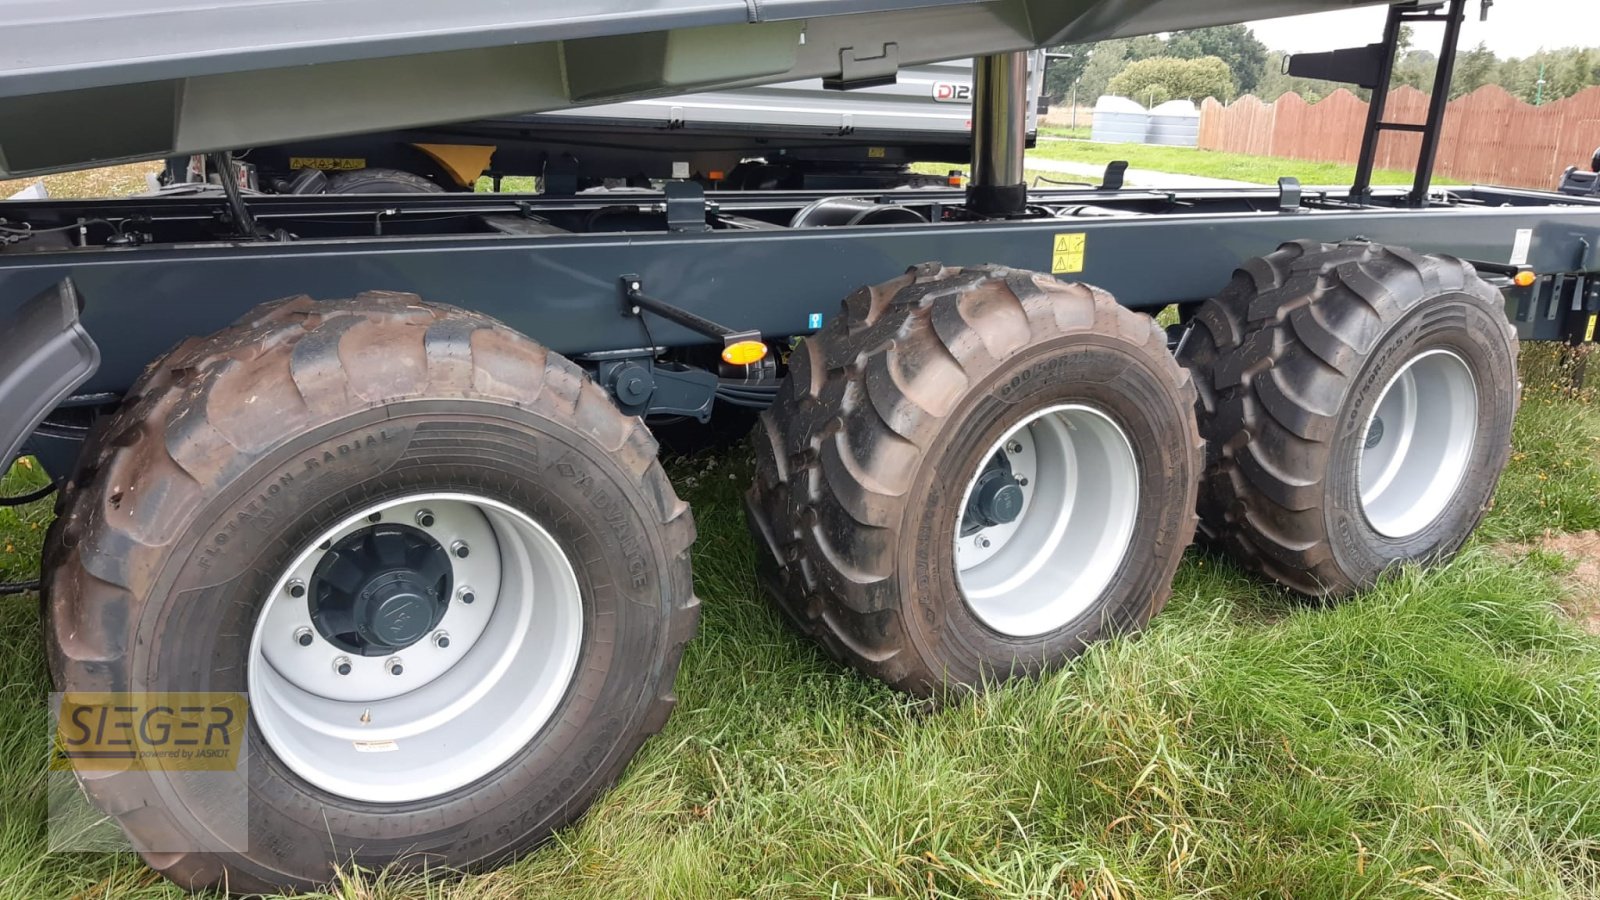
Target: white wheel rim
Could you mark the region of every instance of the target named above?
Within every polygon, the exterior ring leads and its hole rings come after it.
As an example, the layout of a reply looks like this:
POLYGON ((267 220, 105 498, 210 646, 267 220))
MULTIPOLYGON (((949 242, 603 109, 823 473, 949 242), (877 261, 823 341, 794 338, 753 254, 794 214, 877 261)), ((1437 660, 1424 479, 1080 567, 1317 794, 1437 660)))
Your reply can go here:
POLYGON ((309 543, 280 577, 261 612, 252 637, 247 675, 252 714, 267 744, 296 775, 330 793, 365 802, 398 803, 440 796, 485 776, 513 757, 546 725, 573 682, 583 628, 582 600, 573 567, 554 539, 530 517, 498 501, 458 492, 412 495, 362 509, 309 543), (292 590, 311 588, 330 549, 368 528, 374 514, 383 522, 422 523, 425 512, 433 519, 424 532, 449 551, 450 595, 438 623, 413 644, 364 657, 321 631, 312 614, 312 593, 292 596, 292 590), (350 664, 347 675, 337 672, 339 660, 350 664), (390 663, 399 660, 402 673, 393 675, 390 663))
POLYGON ((1120 427, 1102 412, 1087 406, 1070 404, 1047 408, 1018 423, 990 448, 967 482, 954 541, 958 583, 969 609, 988 627, 1011 637, 1032 637, 1052 632, 1077 619, 1102 596, 1128 553, 1137 516, 1139 471, 1132 445, 1120 427), (996 521, 972 514, 975 491, 1001 453, 1021 494, 1020 512, 1010 521, 996 521))
POLYGON ((1478 421, 1478 391, 1470 369, 1462 358, 1449 350, 1432 350, 1414 357, 1388 382, 1363 431, 1364 442, 1358 458, 1358 481, 1362 511, 1374 531, 1391 538, 1404 538, 1418 533, 1433 523, 1450 503, 1464 479, 1471 457, 1478 421))

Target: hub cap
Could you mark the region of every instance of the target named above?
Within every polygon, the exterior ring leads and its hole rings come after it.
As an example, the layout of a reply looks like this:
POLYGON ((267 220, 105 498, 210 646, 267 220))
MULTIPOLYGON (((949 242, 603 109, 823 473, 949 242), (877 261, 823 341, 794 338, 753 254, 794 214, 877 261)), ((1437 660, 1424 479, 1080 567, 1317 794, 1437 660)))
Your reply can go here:
POLYGON ((251 645, 248 680, 253 717, 271 748, 295 774, 331 793, 367 802, 398 803, 439 796, 482 777, 508 761, 544 727, 572 684, 583 627, 582 601, 574 570, 555 540, 530 517, 497 501, 472 495, 439 493, 408 497, 365 508, 309 542, 281 576, 258 619, 251 645))
POLYGON ((997 442, 968 480, 955 540, 957 580, 970 610, 989 627, 1009 636, 1031 637, 1057 630, 1077 618, 1103 594, 1126 556, 1137 516, 1138 470, 1130 440, 1108 416, 1086 405, 1063 405, 1041 411, 1019 423, 997 442))
POLYGON ((398 524, 374 524, 342 537, 318 562, 312 576, 308 611, 321 637, 339 648, 366 656, 384 655, 408 647, 434 630, 448 609, 452 578, 449 556, 441 545, 422 529, 398 524))
POLYGON ((1477 428, 1478 401, 1475 380, 1463 359, 1449 350, 1433 350, 1417 355, 1390 380, 1367 423, 1358 464, 1358 480, 1362 510, 1373 530, 1392 538, 1403 538, 1420 532, 1438 518, 1458 490, 1468 468, 1477 428))

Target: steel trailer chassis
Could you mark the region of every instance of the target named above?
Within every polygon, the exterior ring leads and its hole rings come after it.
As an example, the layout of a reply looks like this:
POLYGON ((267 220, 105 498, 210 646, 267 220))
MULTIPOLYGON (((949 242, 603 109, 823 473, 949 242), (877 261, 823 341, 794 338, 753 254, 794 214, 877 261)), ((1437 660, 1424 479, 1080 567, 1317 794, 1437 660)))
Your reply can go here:
MULTIPOLYGON (((113 405, 150 361, 184 336, 217 331, 260 303, 286 296, 342 297, 368 290, 400 291, 486 313, 598 372, 607 360, 630 359, 663 375, 647 398, 634 391, 620 401, 629 412, 710 415, 717 381, 683 379, 680 365, 662 370, 648 346, 703 373, 719 368, 694 352, 715 339, 648 312, 634 322, 619 279, 634 275, 647 294, 715 323, 782 345, 820 328, 848 292, 930 259, 957 266, 991 262, 1103 286, 1127 307, 1153 311, 1176 303, 1186 319, 1200 301, 1217 293, 1240 263, 1295 238, 1331 242, 1357 238, 1475 260, 1506 289, 1508 312, 1523 339, 1592 340, 1591 322, 1600 305, 1600 201, 1503 188, 1475 187, 1438 190, 1427 209, 1408 208, 1406 191, 1378 188, 1359 205, 1338 191, 1285 185, 1279 189, 1196 191, 1032 191, 1026 219, 967 219, 962 192, 930 189, 868 196, 878 210, 924 217, 928 223, 792 228, 786 224, 803 208, 862 195, 800 192, 701 194, 690 185, 662 193, 557 198, 474 195, 250 198, 256 229, 295 240, 237 239, 226 201, 220 197, 7 203, 4 218, 42 233, 0 254, 0 321, 20 322, 28 305, 70 290, 79 305, 78 323, 99 348, 98 368, 65 396, 26 444, 57 477, 67 473, 87 410, 113 405), (1506 277, 1523 267, 1538 277, 1531 287, 1517 287, 1506 277)), ((0 397, 0 420, 15 432, 41 398, 33 387, 0 397)), ((774 371, 720 373, 723 379, 771 388, 774 371)), ((56 342, 52 354, 81 359, 88 351, 83 342, 56 342)))

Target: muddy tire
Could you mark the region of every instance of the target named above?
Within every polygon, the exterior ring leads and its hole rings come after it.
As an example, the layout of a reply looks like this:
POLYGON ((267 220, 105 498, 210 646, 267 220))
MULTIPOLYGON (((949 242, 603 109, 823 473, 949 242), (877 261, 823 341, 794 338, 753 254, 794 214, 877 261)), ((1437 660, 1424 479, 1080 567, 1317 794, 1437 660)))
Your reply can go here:
POLYGON ((1459 549, 1486 512, 1510 452, 1511 430, 1520 392, 1516 372, 1518 340, 1504 312, 1503 297, 1462 260, 1362 242, 1333 245, 1297 241, 1243 265, 1223 294, 1203 305, 1178 357, 1194 373, 1208 458, 1199 507, 1203 537, 1246 566, 1308 596, 1337 597, 1371 585, 1396 563, 1444 561, 1459 549))
POLYGON ((690 581, 691 516, 656 462, 656 444, 638 418, 625 417, 577 366, 488 318, 395 293, 317 304, 303 297, 269 304, 222 333, 186 342, 150 368, 90 443, 49 537, 45 601, 49 665, 58 691, 249 691, 248 772, 230 787, 248 800, 248 845, 234 852, 184 849, 224 815, 179 780, 140 771, 78 773, 90 800, 118 821, 151 866, 184 887, 220 886, 246 892, 309 888, 332 878, 337 865, 485 868, 535 844, 582 813, 670 714, 675 670, 699 612, 690 581), (338 715, 366 707, 373 740, 342 740, 316 730, 323 707, 338 715), (471 676, 500 712, 445 688, 471 676), (341 587, 352 564, 379 564, 362 591, 341 587), (481 673, 501 664, 522 682, 481 673), (386 743, 383 728, 411 729, 386 743), (378 599, 352 612, 356 596, 378 599), (305 680, 325 678, 326 694, 305 680))
POLYGON ((1160 328, 1095 288, 999 267, 947 268, 929 264, 848 297, 836 319, 796 348, 783 390, 756 430, 757 475, 747 498, 747 518, 761 551, 763 582, 783 612, 837 658, 901 690, 921 695, 1039 671, 1073 657, 1094 641, 1143 626, 1167 599, 1174 570, 1193 533, 1192 499, 1202 459, 1188 378, 1170 357, 1160 328))

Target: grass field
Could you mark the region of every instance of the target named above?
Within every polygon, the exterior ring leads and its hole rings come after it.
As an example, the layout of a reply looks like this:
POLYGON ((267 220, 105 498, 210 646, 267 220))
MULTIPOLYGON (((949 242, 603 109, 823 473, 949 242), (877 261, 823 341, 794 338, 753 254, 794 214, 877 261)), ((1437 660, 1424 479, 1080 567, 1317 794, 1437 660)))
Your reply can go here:
MULTIPOLYGON (((1131 167, 1173 173, 1276 185, 1278 177, 1295 176, 1305 185, 1348 187, 1354 181, 1355 167, 1350 165, 1272 157, 1260 157, 1190 148, 1131 144, 1094 143, 1084 140, 1042 140, 1028 153, 1030 157, 1103 165, 1114 160, 1127 160, 1131 167)), ((1378 170, 1373 177, 1373 183, 1379 185, 1411 184, 1414 176, 1409 172, 1378 170)), ((1449 185, 1461 183, 1435 176, 1434 184, 1449 185)))
MULTIPOLYGON (((1091 126, 1086 124, 1073 127, 1065 126, 1041 125, 1038 130, 1039 134, 1044 137, 1086 140, 1090 138, 1092 131, 1091 126)), ((1079 121, 1086 121, 1089 117, 1085 116, 1079 121)))
MULTIPOLYGON (((1531 348, 1524 374, 1529 385, 1511 466, 1481 535, 1455 563, 1431 573, 1411 572, 1338 608, 1320 609, 1286 596, 1218 559, 1192 551, 1179 573, 1173 602, 1143 637, 1103 645, 1063 672, 930 712, 830 662, 785 627, 758 593, 738 499, 752 469, 748 452, 671 463, 677 487, 694 505, 700 533, 695 562, 704 623, 679 675, 680 708, 663 733, 649 743, 618 786, 578 825, 508 869, 474 878, 395 878, 356 873, 332 892, 346 898, 578 896, 1223 897, 1593 897, 1600 879, 1600 640, 1576 627, 1560 609, 1597 599, 1570 575, 1572 562, 1538 547, 1552 533, 1600 528, 1600 406, 1563 388, 1564 376, 1548 348, 1531 348)), ((45 679, 33 597, 0 598, 0 784, 0 896, 102 898, 177 896, 131 856, 44 855, 45 679)), ((0 513, 0 577, 32 574, 49 502, 0 513)), ((23 463, 4 480, 7 494, 42 483, 42 474, 23 463)))

